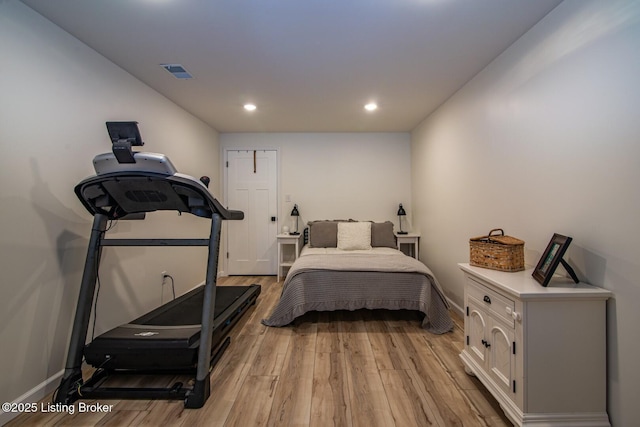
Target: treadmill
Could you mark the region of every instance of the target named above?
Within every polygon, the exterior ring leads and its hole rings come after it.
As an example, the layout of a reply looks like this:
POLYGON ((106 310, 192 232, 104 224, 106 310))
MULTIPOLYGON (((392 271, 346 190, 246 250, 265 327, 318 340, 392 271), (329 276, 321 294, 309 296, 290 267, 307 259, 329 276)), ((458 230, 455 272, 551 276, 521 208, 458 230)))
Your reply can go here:
POLYGON ((107 122, 107 129, 112 141, 112 152, 96 156, 93 161, 96 175, 83 180, 75 188, 75 193, 85 207, 94 217, 64 373, 54 397, 55 403, 70 404, 79 399, 183 399, 186 408, 201 408, 210 395, 210 372, 230 343, 229 331, 256 301, 261 289, 260 285, 216 287, 216 281, 222 220, 243 220, 244 212, 225 209, 207 190, 208 177, 198 179, 179 173, 167 157, 156 153, 134 152, 131 147, 143 145, 136 122, 107 122), (204 284, 134 320, 104 333, 85 345, 102 251, 104 246, 208 246, 207 272, 204 284), (160 210, 172 210, 211 219, 211 230, 208 238, 192 239, 106 239, 108 221, 122 219, 144 219, 146 213, 160 210), (111 387, 104 385, 110 377, 119 374, 188 374, 196 376, 189 387, 179 381, 169 388, 147 387, 111 387), (83 359, 97 370, 85 381, 81 370, 83 359))

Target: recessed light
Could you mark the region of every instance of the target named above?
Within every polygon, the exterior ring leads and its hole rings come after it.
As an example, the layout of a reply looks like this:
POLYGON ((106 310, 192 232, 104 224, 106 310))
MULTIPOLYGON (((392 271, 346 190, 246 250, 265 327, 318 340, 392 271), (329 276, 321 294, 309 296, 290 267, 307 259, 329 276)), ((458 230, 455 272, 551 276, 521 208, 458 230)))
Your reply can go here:
POLYGON ((369 103, 364 106, 364 107, 367 111, 371 112, 374 111, 378 108, 377 104, 373 103, 369 103))
POLYGON ((252 104, 245 104, 244 107, 244 109, 248 111, 253 111, 257 109, 256 105, 252 104))

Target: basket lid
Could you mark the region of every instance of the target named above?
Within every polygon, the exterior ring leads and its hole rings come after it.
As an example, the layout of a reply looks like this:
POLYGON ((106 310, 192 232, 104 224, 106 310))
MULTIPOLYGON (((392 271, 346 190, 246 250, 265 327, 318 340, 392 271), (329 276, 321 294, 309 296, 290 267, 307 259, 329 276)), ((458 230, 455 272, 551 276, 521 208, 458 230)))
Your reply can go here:
POLYGON ((503 229, 493 229, 487 235, 471 238, 470 241, 480 242, 495 243, 516 246, 520 245, 524 245, 525 242, 517 238, 505 235, 503 229), (494 232, 498 232, 498 231, 502 234, 494 234, 494 232))

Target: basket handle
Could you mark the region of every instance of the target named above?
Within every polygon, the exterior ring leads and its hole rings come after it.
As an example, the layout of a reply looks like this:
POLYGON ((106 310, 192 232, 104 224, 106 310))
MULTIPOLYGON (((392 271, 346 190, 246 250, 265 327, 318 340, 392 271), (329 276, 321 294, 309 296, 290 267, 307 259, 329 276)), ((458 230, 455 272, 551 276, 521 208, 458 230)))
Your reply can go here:
POLYGON ((503 236, 504 236, 504 232, 503 229, 498 228, 496 229, 492 229, 487 236, 488 237, 490 237, 494 235, 493 233, 496 232, 500 232, 500 235, 503 236))

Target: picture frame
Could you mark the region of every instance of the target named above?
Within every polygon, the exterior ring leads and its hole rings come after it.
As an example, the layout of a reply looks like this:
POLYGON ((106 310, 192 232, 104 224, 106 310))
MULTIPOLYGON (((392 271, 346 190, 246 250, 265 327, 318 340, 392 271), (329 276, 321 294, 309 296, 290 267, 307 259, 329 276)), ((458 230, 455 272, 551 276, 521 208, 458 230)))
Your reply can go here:
POLYGON ((573 238, 555 233, 554 234, 533 271, 532 275, 535 280, 539 282, 542 286, 546 287, 558 266, 561 262, 576 284, 578 280, 572 268, 562 259, 573 238))

